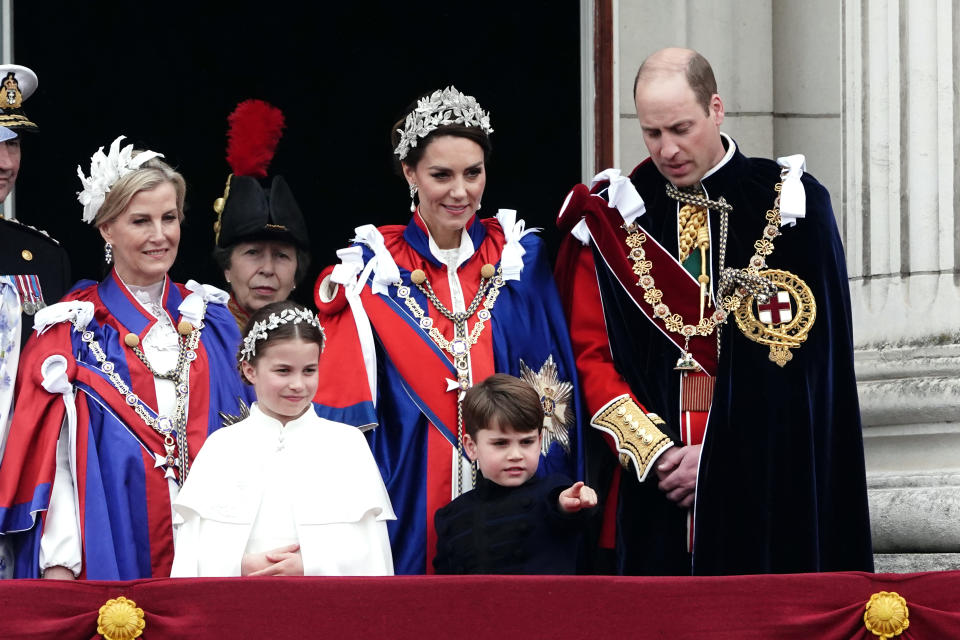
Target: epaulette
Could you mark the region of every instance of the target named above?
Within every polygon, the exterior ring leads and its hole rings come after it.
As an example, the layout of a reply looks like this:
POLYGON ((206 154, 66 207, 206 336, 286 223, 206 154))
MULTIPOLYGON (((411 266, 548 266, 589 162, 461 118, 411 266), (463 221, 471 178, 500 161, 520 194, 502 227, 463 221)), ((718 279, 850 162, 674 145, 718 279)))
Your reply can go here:
POLYGON ((8 219, 0 216, 0 221, 16 225, 21 229, 31 232, 36 235, 46 239, 58 246, 60 245, 59 241, 54 238, 46 231, 23 223, 15 219, 8 219))

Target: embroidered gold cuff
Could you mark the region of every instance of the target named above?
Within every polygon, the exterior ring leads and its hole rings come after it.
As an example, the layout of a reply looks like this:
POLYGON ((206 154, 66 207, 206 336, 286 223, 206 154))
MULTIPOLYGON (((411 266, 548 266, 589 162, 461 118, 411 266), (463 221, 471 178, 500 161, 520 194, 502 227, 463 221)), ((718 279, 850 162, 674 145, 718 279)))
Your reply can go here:
POLYGON ((598 411, 591 420, 591 425, 613 436, 623 461, 624 454, 633 463, 639 481, 644 481, 651 466, 663 451, 672 444, 670 438, 657 427, 666 423, 656 414, 645 414, 631 398, 626 394, 614 399, 598 411))

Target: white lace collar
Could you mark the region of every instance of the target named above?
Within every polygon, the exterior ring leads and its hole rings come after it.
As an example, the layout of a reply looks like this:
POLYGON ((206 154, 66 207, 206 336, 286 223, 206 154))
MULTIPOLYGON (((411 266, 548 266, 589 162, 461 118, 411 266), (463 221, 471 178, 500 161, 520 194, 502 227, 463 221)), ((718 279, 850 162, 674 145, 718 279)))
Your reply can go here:
POLYGON ((431 254, 439 261, 449 267, 456 268, 467 261, 474 253, 476 249, 470 236, 465 227, 461 231, 461 241, 458 249, 440 249, 433 237, 429 229, 418 210, 417 215, 424 224, 428 238, 428 244, 431 254))

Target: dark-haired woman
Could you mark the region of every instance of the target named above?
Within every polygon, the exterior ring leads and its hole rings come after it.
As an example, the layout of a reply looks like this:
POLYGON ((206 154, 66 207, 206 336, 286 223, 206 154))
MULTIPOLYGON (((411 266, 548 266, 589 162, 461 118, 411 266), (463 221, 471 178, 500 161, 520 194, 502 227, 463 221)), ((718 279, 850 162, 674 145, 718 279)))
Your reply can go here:
POLYGON ((338 253, 342 263, 321 273, 314 295, 329 337, 329 346, 320 365, 319 409, 332 419, 370 429, 369 439, 398 517, 390 529, 396 573, 425 573, 435 552, 434 512, 473 486, 475 472, 463 452, 459 401, 467 388, 497 371, 522 376, 538 389, 546 412, 541 473, 558 471, 581 480, 583 474, 579 408, 575 392, 575 371, 563 315, 541 242, 510 209, 483 220, 478 215, 486 182, 492 130, 488 115, 473 98, 450 87, 422 97, 397 126, 393 141, 402 174, 410 190, 412 215, 407 225, 357 227, 355 245, 338 253))

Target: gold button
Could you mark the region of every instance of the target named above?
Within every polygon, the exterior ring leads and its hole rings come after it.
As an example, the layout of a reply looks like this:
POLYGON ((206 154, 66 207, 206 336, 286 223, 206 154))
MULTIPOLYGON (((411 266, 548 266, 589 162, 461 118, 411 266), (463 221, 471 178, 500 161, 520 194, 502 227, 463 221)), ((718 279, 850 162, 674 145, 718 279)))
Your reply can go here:
POLYGON ((426 275, 424 271, 420 269, 415 269, 411 274, 411 282, 416 285, 422 284, 426 279, 426 275))
POLYGON ((186 335, 190 334, 193 330, 193 325, 189 322, 185 320, 181 320, 178 325, 177 330, 182 335, 186 335))
POLYGON ((137 335, 132 333, 127 333, 124 338, 124 342, 127 346, 132 348, 138 346, 140 341, 137 335))
POLYGON ((27 249, 23 249, 21 253, 22 258, 27 261, 31 261, 33 259, 33 255, 31 251, 27 249))
POLYGON ((486 279, 492 278, 495 275, 496 271, 495 267, 491 264, 488 263, 483 265, 481 269, 481 276, 486 279))

